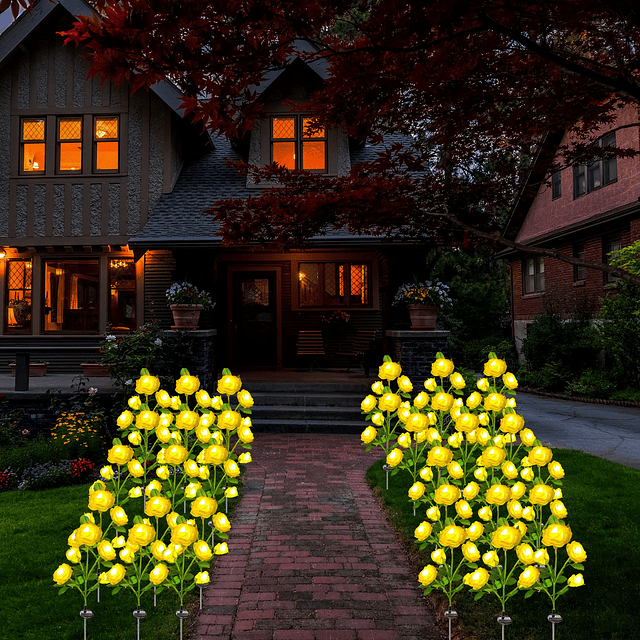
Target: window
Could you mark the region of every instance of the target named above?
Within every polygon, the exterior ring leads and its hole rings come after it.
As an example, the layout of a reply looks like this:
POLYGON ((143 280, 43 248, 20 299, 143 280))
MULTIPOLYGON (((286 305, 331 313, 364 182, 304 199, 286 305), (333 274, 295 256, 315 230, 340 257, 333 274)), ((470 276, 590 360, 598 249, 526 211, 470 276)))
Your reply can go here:
POLYGON ((21 120, 20 145, 21 160, 20 161, 21 173, 44 173, 45 169, 45 118, 25 118, 21 120))
POLYGON ((561 197, 561 172, 557 170, 552 176, 552 201, 561 197))
POLYGON ((119 121, 118 117, 100 117, 94 119, 94 170, 99 172, 106 171, 117 172, 119 168, 119 121))
POLYGON ((99 259, 68 259, 66 260, 47 260, 44 265, 44 332, 99 333, 99 259))
POLYGON ((58 172, 80 172, 82 168, 82 118, 59 118, 57 130, 57 146, 58 150, 57 169, 58 172))
POLYGON ((111 258, 109 265, 109 322, 114 330, 136 330, 135 304, 136 298, 135 264, 133 259, 125 258, 111 258))
POLYGON ((287 169, 301 169, 314 172, 327 172, 327 141, 325 128, 317 126, 313 117, 296 115, 294 116, 277 116, 271 118, 271 161, 287 169))
MULTIPOLYGON (((585 250, 584 243, 577 243, 573 245, 573 257, 578 259, 584 261, 585 257, 585 250)), ((580 266, 574 266, 574 282, 585 281, 585 268, 580 266)))
MULTIPOLYGON (((585 194, 617 181, 617 162, 616 157, 603 157, 595 160, 587 165, 577 165, 573 167, 574 193, 574 199, 585 194)), ((614 131, 602 137, 594 143, 596 146, 605 147, 616 147, 616 137, 614 131)))
POLYGON ((523 283, 524 295, 528 294, 542 292, 544 291, 544 257, 538 257, 526 259, 523 263, 523 283))
MULTIPOLYGON (((608 265, 611 263, 611 258, 622 249, 621 239, 619 235, 614 235, 604 238, 603 239, 603 262, 608 265)), ((604 283, 607 284, 618 282, 619 278, 608 273, 604 273, 604 283)))
POLYGON ((32 262, 28 260, 8 260, 6 268, 6 329, 12 333, 31 333, 31 300, 32 278, 32 262))
POLYGON ((298 279, 299 283, 299 307, 337 306, 357 306, 361 307, 370 305, 370 276, 371 266, 367 263, 335 263, 331 262, 317 263, 299 263, 298 279))

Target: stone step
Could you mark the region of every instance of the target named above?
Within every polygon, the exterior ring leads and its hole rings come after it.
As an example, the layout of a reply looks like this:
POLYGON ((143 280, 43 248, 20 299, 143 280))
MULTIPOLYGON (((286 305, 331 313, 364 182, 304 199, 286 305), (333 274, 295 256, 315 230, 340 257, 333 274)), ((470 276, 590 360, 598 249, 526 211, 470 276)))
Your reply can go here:
POLYGON ((305 394, 309 395, 344 394, 362 395, 362 397, 371 392, 371 384, 378 378, 372 378, 361 383, 341 382, 316 383, 310 382, 247 382, 243 385, 254 397, 260 393, 265 393, 269 395, 276 394, 305 394))
POLYGON ((292 420, 264 419, 260 418, 253 421, 253 425, 252 429, 256 434, 265 433, 304 433, 327 434, 361 434, 366 425, 363 421, 333 420, 292 420))
POLYGON ((344 420, 351 421, 364 420, 361 410, 359 405, 342 407, 340 406, 297 406, 272 405, 268 406, 254 406, 252 409, 252 423, 255 423, 256 419, 304 420, 310 419, 332 421, 337 421, 344 420))
POLYGON ((264 407, 278 405, 278 406, 341 407, 359 408, 365 394, 359 393, 341 393, 337 392, 329 393, 311 393, 307 392, 301 393, 280 392, 272 393, 256 392, 251 394, 254 400, 255 406, 264 407))

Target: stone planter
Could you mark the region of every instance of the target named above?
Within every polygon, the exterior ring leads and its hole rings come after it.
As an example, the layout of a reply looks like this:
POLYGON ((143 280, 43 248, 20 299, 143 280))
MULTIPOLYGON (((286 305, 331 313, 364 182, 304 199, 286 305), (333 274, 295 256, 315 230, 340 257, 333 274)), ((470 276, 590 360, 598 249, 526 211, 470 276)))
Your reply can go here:
POLYGON ((173 330, 197 329, 199 320, 200 314, 203 309, 203 305, 175 304, 169 306, 172 312, 175 325, 171 325, 173 330))
POLYGON ((102 363, 81 363, 82 370, 83 376, 88 378, 99 377, 110 377, 110 365, 102 363))
MULTIPOLYGON (((29 377, 42 377, 47 375, 47 367, 48 363, 29 363, 29 377)), ((16 376, 16 363, 10 363, 13 378, 16 376)))
POLYGON ((411 321, 411 330, 421 331, 428 330, 432 330, 436 328, 436 322, 439 308, 434 305, 410 304, 409 307, 409 313, 411 321))

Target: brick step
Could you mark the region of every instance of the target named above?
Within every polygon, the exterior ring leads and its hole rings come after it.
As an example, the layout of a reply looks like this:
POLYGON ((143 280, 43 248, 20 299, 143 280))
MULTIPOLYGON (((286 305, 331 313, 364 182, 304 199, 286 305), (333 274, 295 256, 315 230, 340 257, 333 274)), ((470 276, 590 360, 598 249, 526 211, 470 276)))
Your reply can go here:
POLYGON ((340 407, 359 408, 365 394, 361 393, 310 393, 306 392, 302 393, 270 393, 258 392, 252 394, 256 406, 264 407, 277 406, 327 407, 340 407))
POLYGON ((359 404, 350 406, 288 406, 284 405, 256 406, 252 407, 252 422, 255 423, 256 419, 309 420, 307 419, 333 421, 339 421, 343 420, 352 421, 363 420, 359 404))
POLYGON ((266 419, 260 418, 253 420, 253 430, 255 434, 266 433, 304 433, 327 434, 360 434, 366 426, 364 420, 359 421, 339 420, 298 420, 266 419))

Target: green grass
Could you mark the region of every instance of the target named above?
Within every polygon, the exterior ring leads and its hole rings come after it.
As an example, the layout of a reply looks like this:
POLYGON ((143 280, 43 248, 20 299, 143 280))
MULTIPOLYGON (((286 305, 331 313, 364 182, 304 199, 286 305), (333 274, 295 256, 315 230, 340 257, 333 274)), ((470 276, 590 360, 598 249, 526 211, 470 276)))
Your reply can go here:
MULTIPOLYGON (((79 615, 83 602, 78 590, 69 590, 59 596, 52 579, 53 573, 61 563, 66 562, 67 536, 79 525, 79 517, 87 511, 88 484, 69 487, 37 491, 16 491, 0 493, 0 621, 0 640, 75 640, 82 637, 82 620, 79 615)), ((88 638, 103 640, 130 640, 136 637, 136 622, 132 615, 137 603, 130 591, 121 591, 114 596, 107 587, 101 587, 100 603, 96 602, 95 593, 90 596, 89 605, 95 616, 87 622, 88 638)), ((154 609, 152 591, 144 595, 142 605, 148 616, 141 623, 141 637, 157 640, 175 640, 179 635, 179 623, 175 613, 178 608, 178 598, 172 591, 164 590, 157 598, 158 606, 154 609)), ((197 589, 193 592, 191 612, 197 611, 199 595, 197 589)))
MULTIPOLYGON (((563 482, 563 500, 568 510, 568 522, 573 530, 573 539, 582 543, 588 556, 583 573, 586 586, 571 589, 558 600, 557 609, 565 621, 555 628, 557 640, 583 640, 588 638, 626 640, 639 637, 638 608, 640 601, 640 556, 638 549, 640 533, 640 472, 578 451, 554 450, 554 458, 561 462, 566 472, 563 482)), ((414 515, 407 491, 412 482, 409 475, 398 474, 389 478, 389 492, 385 491, 385 475, 380 460, 367 471, 367 480, 380 496, 390 521, 414 551, 410 555, 415 559, 417 571, 431 561, 426 551, 419 552, 414 542, 414 529, 424 518, 424 508, 414 515)), ((514 623, 506 629, 505 638, 521 640, 548 640, 551 636, 551 624, 545 619, 552 609, 545 595, 537 593, 525 601, 524 594, 518 594, 508 602, 507 609, 514 623)), ((487 640, 501 638, 501 632, 496 620, 500 607, 498 600, 488 594, 478 601, 473 600, 475 593, 465 589, 457 597, 455 604, 468 638, 487 640)))

